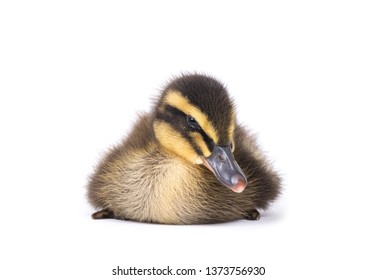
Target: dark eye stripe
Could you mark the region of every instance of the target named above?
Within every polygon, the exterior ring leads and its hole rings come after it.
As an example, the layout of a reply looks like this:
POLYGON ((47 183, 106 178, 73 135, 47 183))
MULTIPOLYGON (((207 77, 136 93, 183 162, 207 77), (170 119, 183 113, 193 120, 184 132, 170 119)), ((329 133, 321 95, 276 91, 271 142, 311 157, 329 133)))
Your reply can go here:
POLYGON ((211 151, 212 151, 214 147, 214 143, 212 139, 211 139, 202 129, 198 132, 202 135, 203 139, 207 146, 210 152, 211 151))
POLYGON ((167 113, 168 113, 174 116, 184 116, 185 118, 186 114, 185 113, 174 107, 169 105, 166 105, 165 109, 167 113))
MULTIPOLYGON (((196 151, 197 152, 201 151, 190 136, 188 131, 184 131, 179 127, 179 123, 178 119, 181 118, 186 124, 186 121, 187 115, 183 112, 176 108, 170 105, 166 105, 165 110, 166 111, 162 112, 158 111, 156 117, 157 119, 162 120, 168 123, 177 131, 184 137, 187 139, 189 139, 192 146, 196 151)), ((213 140, 201 129, 200 129, 196 131, 196 132, 201 134, 210 152, 211 151, 213 150, 214 144, 213 140)))

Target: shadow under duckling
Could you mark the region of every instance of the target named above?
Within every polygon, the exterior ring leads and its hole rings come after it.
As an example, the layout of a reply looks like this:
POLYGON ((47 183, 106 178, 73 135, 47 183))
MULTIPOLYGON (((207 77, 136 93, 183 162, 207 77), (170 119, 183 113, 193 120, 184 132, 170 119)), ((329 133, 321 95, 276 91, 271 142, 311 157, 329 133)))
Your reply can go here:
POLYGON ((258 209, 266 209, 280 194, 280 178, 267 161, 257 146, 254 138, 241 126, 236 123, 235 109, 225 87, 212 77, 196 74, 181 76, 171 81, 165 88, 156 102, 151 113, 142 115, 127 138, 121 144, 110 151, 99 164, 89 181, 87 194, 90 203, 99 210, 91 216, 95 219, 110 218, 167 224, 198 224, 223 222, 241 219, 259 220, 260 216, 258 209))

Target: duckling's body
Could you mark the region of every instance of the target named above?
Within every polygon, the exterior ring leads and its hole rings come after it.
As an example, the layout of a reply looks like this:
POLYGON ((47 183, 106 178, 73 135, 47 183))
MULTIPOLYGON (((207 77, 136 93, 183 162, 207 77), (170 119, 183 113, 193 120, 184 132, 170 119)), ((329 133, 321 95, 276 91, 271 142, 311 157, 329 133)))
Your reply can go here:
POLYGON ((103 209, 93 214, 93 218, 113 218, 146 222, 173 224, 192 224, 221 222, 239 219, 259 219, 258 209, 264 209, 279 195, 280 181, 278 176, 270 167, 255 144, 255 140, 240 126, 235 123, 233 105, 222 85, 213 79, 202 75, 187 75, 174 80, 165 90, 152 112, 144 115, 138 120, 128 138, 110 152, 101 162, 89 182, 88 191, 89 200, 96 208, 103 209), (223 156, 212 158, 219 148, 226 152, 223 156), (233 158, 230 150, 231 146, 233 151, 233 158), (227 153, 229 165, 227 165, 227 153))

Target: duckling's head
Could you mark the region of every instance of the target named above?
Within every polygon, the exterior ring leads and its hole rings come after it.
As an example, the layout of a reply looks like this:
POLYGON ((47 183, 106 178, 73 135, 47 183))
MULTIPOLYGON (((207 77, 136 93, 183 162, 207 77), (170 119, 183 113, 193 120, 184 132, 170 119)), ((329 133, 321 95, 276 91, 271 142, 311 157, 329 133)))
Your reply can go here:
POLYGON ((156 107, 155 118, 153 124, 154 133, 159 142, 164 148, 177 155, 194 164, 202 164, 212 171, 221 183, 236 192, 242 192, 247 184, 247 179, 235 160, 233 154, 234 148, 235 110, 234 105, 227 92, 224 86, 216 80, 207 76, 194 74, 192 75, 184 75, 174 80, 165 88, 156 107))

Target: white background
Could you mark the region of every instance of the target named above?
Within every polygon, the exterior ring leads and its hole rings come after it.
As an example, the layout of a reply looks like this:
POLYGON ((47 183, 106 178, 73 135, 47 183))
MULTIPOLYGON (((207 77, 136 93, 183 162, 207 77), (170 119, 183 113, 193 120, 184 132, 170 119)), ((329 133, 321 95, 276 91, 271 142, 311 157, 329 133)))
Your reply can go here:
MULTIPOLYGON (((0 279, 116 279, 111 274, 115 266, 147 268, 154 267, 193 268, 205 270, 205 266, 264 266, 267 274, 257 279, 375 279, 375 180, 376 8, 372 1, 233 1, 191 1, 2 1, 0 5, 0 200, 1 226, 0 235, 0 279), (216 225, 182 226, 153 225, 111 220, 94 221, 89 217, 93 210, 85 200, 85 185, 100 155, 126 135, 139 112, 149 110, 152 98, 174 74, 195 71, 211 74, 225 83, 236 101, 239 120, 258 134, 260 143, 284 178, 284 194, 258 222, 242 221, 216 225)), ((191 279, 215 279, 202 274, 191 279)), ((222 279, 250 279, 242 275, 222 279)), ((190 279, 190 277, 166 277, 162 279, 190 279)))

